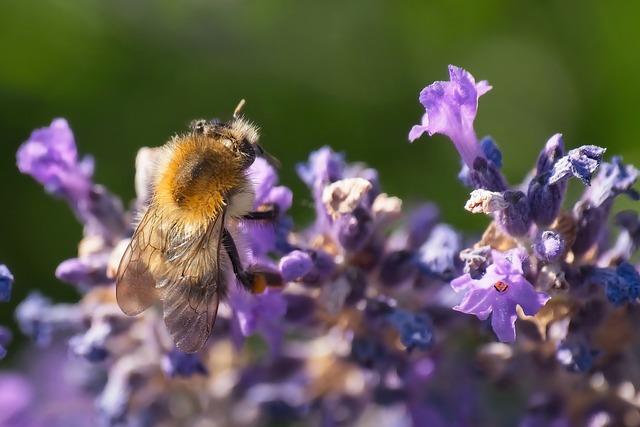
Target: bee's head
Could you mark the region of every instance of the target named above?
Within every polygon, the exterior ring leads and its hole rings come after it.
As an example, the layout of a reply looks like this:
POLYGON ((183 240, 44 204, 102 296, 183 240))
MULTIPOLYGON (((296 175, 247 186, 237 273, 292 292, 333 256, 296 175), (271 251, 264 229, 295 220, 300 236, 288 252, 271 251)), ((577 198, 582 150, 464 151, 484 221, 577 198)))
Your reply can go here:
POLYGON ((239 116, 234 116, 229 122, 222 122, 216 119, 210 121, 202 119, 193 121, 190 126, 192 133, 212 138, 221 143, 230 150, 239 162, 243 171, 252 165, 255 159, 258 154, 263 155, 269 162, 277 164, 277 160, 264 151, 264 149, 260 146, 258 128, 247 120, 239 116))

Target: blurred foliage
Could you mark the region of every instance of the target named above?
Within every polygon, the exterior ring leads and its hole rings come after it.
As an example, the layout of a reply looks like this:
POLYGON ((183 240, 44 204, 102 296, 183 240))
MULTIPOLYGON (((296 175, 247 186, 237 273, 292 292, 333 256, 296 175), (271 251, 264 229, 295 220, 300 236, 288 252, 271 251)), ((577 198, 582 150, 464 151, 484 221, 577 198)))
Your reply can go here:
POLYGON ((244 113, 262 127, 263 145, 282 162, 281 182, 294 190, 294 215, 300 220, 311 216, 308 192, 295 175, 294 165, 306 159, 310 151, 326 144, 346 153, 349 161, 363 161, 379 170, 385 190, 404 199, 406 204, 429 198, 441 205, 447 222, 478 232, 488 221, 462 211, 467 192, 456 180, 459 162, 453 146, 443 137, 423 138, 412 145, 407 142, 407 133, 424 112, 417 99, 420 90, 434 80, 446 80, 448 63, 468 69, 478 80, 487 79, 495 88, 481 99, 476 126, 479 136, 490 133, 503 149, 505 173, 512 183, 520 180, 534 163, 538 152, 550 135, 562 131, 568 148, 583 144, 600 144, 631 162, 640 163, 638 107, 640 81, 633 78, 640 59, 631 48, 640 37, 637 21, 640 5, 632 2, 494 0, 471 2, 456 0, 249 1, 243 0, 128 1, 120 0, 47 0, 36 2, 7 0, 0 15, 0 138, 0 177, 3 191, 1 262, 8 265, 16 277, 12 304, 0 307, 0 324, 9 324, 14 305, 35 287, 59 299, 74 299, 74 290, 56 280, 53 274, 58 263, 74 255, 82 230, 63 203, 49 198, 31 178, 20 175, 15 166, 15 151, 34 128, 48 125, 55 116, 69 119, 81 153, 95 156, 97 169, 95 179, 128 202, 133 197, 134 157, 139 147, 160 145, 196 117, 229 117, 240 98, 248 100, 244 113))

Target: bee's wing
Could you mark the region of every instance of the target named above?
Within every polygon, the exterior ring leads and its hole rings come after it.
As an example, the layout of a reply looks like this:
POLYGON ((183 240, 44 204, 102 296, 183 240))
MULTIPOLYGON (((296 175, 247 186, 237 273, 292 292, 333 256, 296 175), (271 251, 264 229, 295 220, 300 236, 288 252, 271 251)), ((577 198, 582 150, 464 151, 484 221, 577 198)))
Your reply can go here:
POLYGON ((124 313, 131 316, 137 315, 155 303, 158 299, 156 288, 156 282, 149 268, 151 258, 158 249, 156 242, 163 239, 158 239, 157 235, 160 231, 161 219, 156 208, 151 205, 138 225, 124 254, 119 264, 116 279, 116 297, 118 304, 124 313))
POLYGON ((180 252, 174 259, 175 267, 170 269, 170 273, 159 285, 162 289, 163 310, 165 323, 178 348, 184 352, 191 353, 198 351, 208 339, 216 317, 221 293, 227 288, 226 283, 227 278, 221 263, 221 244, 226 211, 223 211, 207 228, 203 234, 184 241, 179 244, 180 252))

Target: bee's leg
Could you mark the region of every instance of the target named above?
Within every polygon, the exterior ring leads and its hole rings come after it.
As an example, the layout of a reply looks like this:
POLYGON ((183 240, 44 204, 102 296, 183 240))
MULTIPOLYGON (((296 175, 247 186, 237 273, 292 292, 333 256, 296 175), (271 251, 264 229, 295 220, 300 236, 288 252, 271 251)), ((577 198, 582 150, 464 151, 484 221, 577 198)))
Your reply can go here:
POLYGON ((234 273, 238 280, 247 291, 256 294, 263 293, 267 287, 277 288, 282 286, 282 278, 278 272, 263 270, 244 269, 242 265, 238 251, 234 241, 231 235, 226 228, 223 229, 222 242, 231 262, 234 273))
POLYGON ((274 203, 268 203, 264 205, 265 209, 260 211, 255 211, 246 213, 243 217, 243 219, 254 220, 274 220, 278 217, 279 213, 279 206, 274 203))

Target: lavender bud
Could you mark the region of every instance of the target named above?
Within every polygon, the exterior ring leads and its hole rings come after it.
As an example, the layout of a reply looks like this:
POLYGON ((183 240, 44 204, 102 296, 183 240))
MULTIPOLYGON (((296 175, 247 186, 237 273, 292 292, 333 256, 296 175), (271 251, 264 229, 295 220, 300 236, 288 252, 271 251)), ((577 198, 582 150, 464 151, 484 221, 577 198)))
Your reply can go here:
POLYGON ((485 136, 480 142, 481 148, 485 155, 488 160, 492 163, 499 169, 502 167, 502 154, 499 147, 495 142, 490 136, 485 136))
POLYGON ((530 182, 528 189, 528 194, 530 213, 532 219, 537 225, 546 226, 552 223, 558 215, 561 209, 566 189, 566 182, 561 182, 553 184, 548 184, 549 173, 535 176, 530 182))
POLYGON ((74 285, 81 291, 85 291, 94 286, 109 284, 113 281, 107 275, 107 266, 110 255, 109 253, 101 253, 80 258, 73 258, 62 262, 56 269, 55 276, 62 281, 74 285))
POLYGON ((551 170, 553 166, 564 154, 564 143, 561 134, 556 134, 549 139, 545 145, 538 158, 536 168, 536 174, 541 175, 551 170))
POLYGON ((527 196, 521 191, 506 190, 503 194, 505 201, 509 203, 509 206, 496 214, 496 220, 503 230, 510 235, 515 236, 520 236, 527 233, 531 224, 531 219, 529 205, 527 196))
POLYGON ((279 269, 285 282, 290 282, 301 278, 307 274, 314 267, 314 261, 309 253, 299 250, 295 250, 282 257, 279 263, 279 269))
POLYGON ((287 293, 283 295, 286 302, 286 312, 284 318, 288 323, 297 324, 302 324, 309 323, 314 318, 316 306, 316 300, 308 295, 287 293))
POLYGON ((373 219, 369 211, 362 206, 358 206, 351 214, 341 216, 334 222, 334 228, 336 231, 338 240, 342 247, 348 251, 357 251, 363 248, 370 239, 373 233, 373 219))
POLYGON ((329 279, 334 273, 336 269, 336 265, 333 256, 321 250, 308 251, 308 252, 313 262, 313 267, 300 279, 303 283, 311 285, 317 285, 329 279))
POLYGON ((572 251, 576 256, 580 256, 586 253, 598 240, 601 236, 603 227, 606 221, 606 211, 589 205, 589 202, 578 202, 574 209, 574 215, 576 215, 578 227, 576 238, 572 246, 572 251))
POLYGON ((473 168, 469 174, 469 179, 474 189, 482 189, 499 192, 505 191, 508 187, 505 179, 497 166, 483 157, 477 157, 473 163, 473 168))
POLYGON ((565 241, 563 237, 558 232, 547 230, 538 234, 534 242, 533 249, 536 256, 541 260, 547 262, 554 262, 560 258, 563 253, 565 241))

